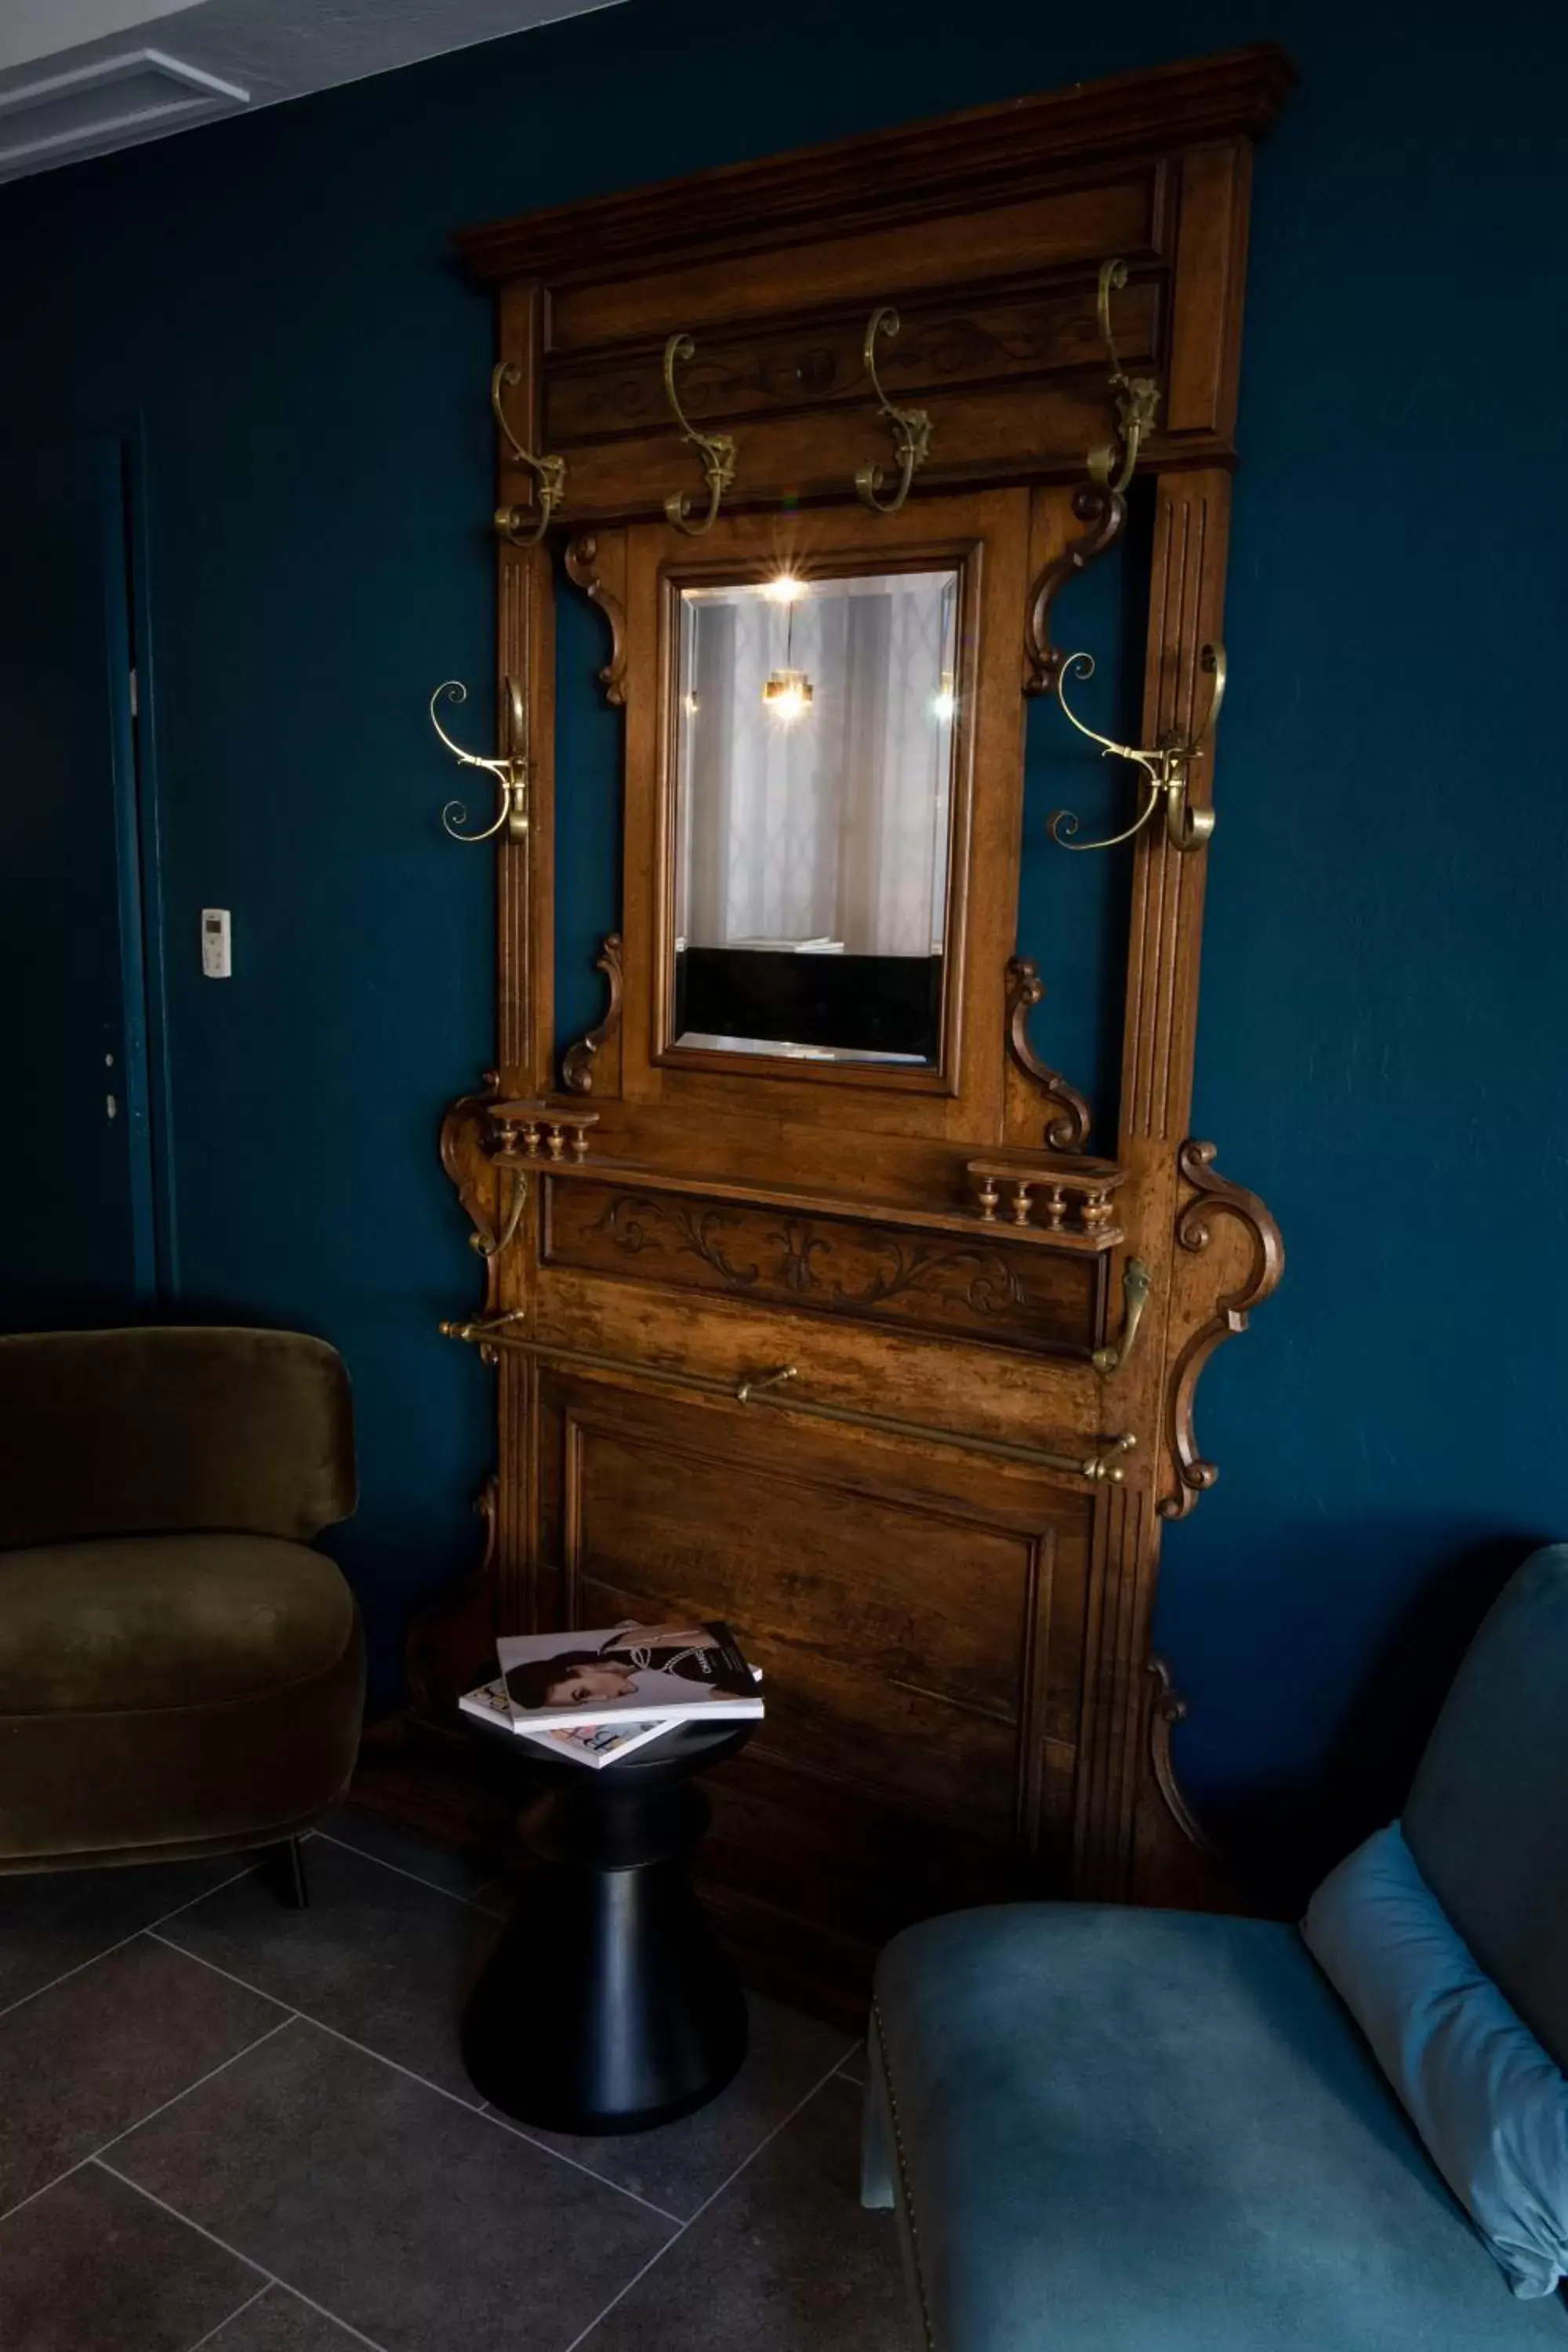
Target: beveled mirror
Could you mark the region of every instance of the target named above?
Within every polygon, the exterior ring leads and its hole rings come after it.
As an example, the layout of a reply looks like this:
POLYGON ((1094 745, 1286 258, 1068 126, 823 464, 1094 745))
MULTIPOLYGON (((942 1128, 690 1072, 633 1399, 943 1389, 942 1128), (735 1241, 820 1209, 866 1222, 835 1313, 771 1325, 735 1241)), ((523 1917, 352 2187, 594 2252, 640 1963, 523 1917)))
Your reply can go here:
POLYGON ((679 585, 673 597, 673 897, 666 1049, 932 1069, 942 1061, 944 960, 950 929, 962 568, 952 565, 808 575, 780 568, 766 578, 679 585))

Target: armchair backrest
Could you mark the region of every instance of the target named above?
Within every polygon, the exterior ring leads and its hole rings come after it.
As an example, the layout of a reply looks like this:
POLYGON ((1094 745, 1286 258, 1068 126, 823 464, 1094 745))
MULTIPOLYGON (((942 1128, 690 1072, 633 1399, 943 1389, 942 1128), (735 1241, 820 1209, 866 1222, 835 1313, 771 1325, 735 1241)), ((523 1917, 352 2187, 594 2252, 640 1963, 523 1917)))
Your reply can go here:
POLYGON ((0 1337, 0 1549, 141 1533, 222 1530, 306 1539, 353 1512, 356 1497, 352 1410, 346 1370, 334 1349, 300 1334, 231 1328, 150 1328, 0 1337))
POLYGON ((1419 1867, 1472 1953, 1558 2063, 1568 2070, 1568 1543, 1540 1549, 1515 1573, 1482 1624, 1458 1674, 1424 1755, 1403 1819, 1403 1830, 1419 1867))

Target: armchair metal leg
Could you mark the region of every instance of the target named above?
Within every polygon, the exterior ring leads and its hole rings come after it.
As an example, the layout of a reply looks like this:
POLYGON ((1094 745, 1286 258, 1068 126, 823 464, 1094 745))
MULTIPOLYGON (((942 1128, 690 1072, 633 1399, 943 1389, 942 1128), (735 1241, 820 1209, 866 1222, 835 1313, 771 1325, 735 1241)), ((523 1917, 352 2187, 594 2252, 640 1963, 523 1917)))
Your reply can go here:
POLYGON ((309 1908, 309 1889, 300 1839, 291 1838, 269 1851, 267 1868, 275 1892, 284 1906, 295 1910, 309 1908))

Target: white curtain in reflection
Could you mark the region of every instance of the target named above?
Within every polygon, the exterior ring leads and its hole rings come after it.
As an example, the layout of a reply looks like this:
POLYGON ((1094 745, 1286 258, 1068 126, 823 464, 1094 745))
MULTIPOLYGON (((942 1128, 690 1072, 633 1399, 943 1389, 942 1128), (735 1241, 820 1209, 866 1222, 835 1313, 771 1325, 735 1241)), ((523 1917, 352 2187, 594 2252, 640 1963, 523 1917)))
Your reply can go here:
POLYGON ((952 740, 952 677, 955 575, 921 573, 823 583, 789 605, 746 587, 686 598, 680 721, 679 931, 692 946, 831 940, 850 953, 926 957, 942 951, 945 911, 952 740), (769 674, 785 668, 805 673, 814 690, 809 708, 790 725, 763 700, 769 674))

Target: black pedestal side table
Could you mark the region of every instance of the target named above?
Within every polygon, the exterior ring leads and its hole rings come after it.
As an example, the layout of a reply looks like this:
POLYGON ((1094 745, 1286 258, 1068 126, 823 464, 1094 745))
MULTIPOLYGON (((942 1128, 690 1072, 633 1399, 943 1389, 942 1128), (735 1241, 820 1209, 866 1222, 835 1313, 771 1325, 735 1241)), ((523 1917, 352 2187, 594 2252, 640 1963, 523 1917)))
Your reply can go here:
POLYGON ((710 1806, 693 1782, 694 1773, 738 1751, 752 1733, 750 1721, 680 1727, 622 1762, 594 1770, 499 1727, 470 1727, 490 1770, 502 1775, 522 1801, 517 1829, 532 1863, 511 1919, 471 1996, 463 2019, 462 2056, 471 2082, 491 2105, 521 2122, 561 2132, 602 2135, 645 2130, 693 2112, 715 2097, 737 2072, 747 2049, 747 2011, 740 1979, 720 1948, 691 1885, 687 1861, 710 1823, 710 1806))

